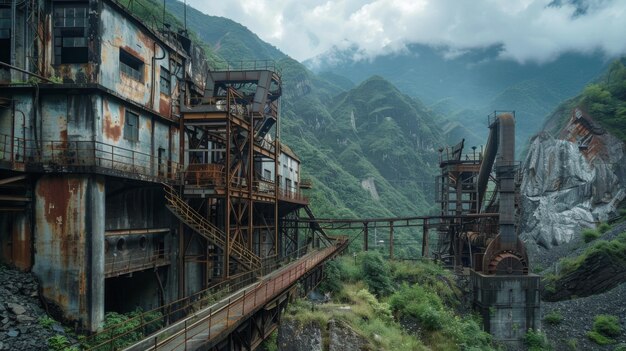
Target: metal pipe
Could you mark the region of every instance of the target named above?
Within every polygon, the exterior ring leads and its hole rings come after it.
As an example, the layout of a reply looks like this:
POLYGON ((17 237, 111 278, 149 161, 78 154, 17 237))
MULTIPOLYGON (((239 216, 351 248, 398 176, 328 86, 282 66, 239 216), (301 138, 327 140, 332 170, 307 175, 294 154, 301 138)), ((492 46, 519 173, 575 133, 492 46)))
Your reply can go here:
POLYGON ((55 82, 47 78, 42 76, 35 73, 33 73, 10 64, 0 61, 0 66, 8 67, 8 68, 19 71, 19 72, 27 74, 50 83, 55 83, 55 82))

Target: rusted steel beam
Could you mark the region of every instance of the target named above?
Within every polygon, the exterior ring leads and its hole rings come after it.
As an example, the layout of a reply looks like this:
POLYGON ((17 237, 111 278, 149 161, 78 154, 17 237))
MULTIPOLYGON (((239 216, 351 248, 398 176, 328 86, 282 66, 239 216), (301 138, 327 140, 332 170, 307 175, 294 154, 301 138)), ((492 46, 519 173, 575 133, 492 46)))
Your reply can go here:
POLYGON ((168 228, 158 228, 154 229, 127 229, 113 230, 105 231, 105 236, 110 236, 131 235, 153 234, 160 233, 168 232, 171 230, 168 228))
POLYGON ((0 201, 6 201, 25 202, 30 202, 32 198, 21 196, 1 195, 0 196, 0 201))
POLYGON ((16 176, 3 179, 0 179, 0 185, 3 185, 16 182, 22 180, 26 179, 28 177, 25 175, 19 175, 21 176, 16 176))

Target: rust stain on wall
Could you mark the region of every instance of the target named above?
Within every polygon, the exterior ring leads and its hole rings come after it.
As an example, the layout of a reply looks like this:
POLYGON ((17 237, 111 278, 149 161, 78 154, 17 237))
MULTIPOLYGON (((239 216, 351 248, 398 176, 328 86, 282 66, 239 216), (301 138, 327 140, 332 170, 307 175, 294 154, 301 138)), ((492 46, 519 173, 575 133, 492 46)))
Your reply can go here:
POLYGON ((81 190, 81 182, 79 179, 62 177, 53 177, 39 184, 37 191, 38 198, 42 201, 42 209, 46 223, 42 223, 45 229, 46 225, 51 229, 50 234, 52 242, 57 243, 62 265, 68 268, 72 259, 77 257, 76 246, 76 242, 80 233, 71 232, 77 227, 74 223, 80 223, 79 213, 76 209, 72 210, 71 203, 75 202, 75 197, 80 196, 81 190))
POLYGON ((13 246, 12 259, 13 257, 13 264, 18 268, 22 270, 29 270, 32 265, 31 254, 32 238, 30 226, 30 222, 23 218, 23 227, 16 225, 17 223, 13 224, 12 238, 13 246))
MULTIPOLYGON (((113 123, 111 113, 109 109, 109 105, 107 100, 103 100, 104 114, 104 135, 109 139, 116 141, 118 141, 122 133, 120 125, 113 123)), ((120 110, 120 120, 122 120, 123 113, 120 110)), ((122 107, 119 108, 122 110, 122 107)))
POLYGON ((171 105, 170 100, 161 96, 160 98, 159 105, 159 112, 160 114, 165 116, 170 117, 170 113, 171 105))

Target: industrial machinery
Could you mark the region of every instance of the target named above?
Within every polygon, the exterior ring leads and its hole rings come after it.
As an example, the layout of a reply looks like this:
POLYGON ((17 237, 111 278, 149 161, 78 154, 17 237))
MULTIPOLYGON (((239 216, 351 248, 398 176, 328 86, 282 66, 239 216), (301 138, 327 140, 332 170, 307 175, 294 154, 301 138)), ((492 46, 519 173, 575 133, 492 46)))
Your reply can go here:
POLYGON ((464 141, 451 148, 441 149, 440 167, 441 173, 437 180, 438 188, 438 200, 441 204, 441 216, 452 216, 439 226, 440 239, 436 256, 449 263, 458 271, 469 273, 473 294, 473 305, 482 315, 486 328, 499 341, 518 342, 528 329, 539 327, 539 276, 529 274, 529 262, 523 242, 518 238, 516 216, 519 205, 518 200, 520 179, 519 164, 515 162, 515 121, 514 112, 496 112, 488 117, 490 132, 485 149, 477 153, 475 146, 472 154, 463 154, 464 141))

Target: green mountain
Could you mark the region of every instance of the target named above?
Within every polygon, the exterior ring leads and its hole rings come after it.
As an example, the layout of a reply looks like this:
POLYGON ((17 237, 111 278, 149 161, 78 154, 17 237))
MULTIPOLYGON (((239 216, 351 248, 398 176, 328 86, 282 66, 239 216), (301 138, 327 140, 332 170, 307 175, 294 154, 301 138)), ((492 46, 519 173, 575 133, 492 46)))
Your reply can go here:
MULTIPOLYGON (((499 58, 500 46, 470 50, 458 57, 446 58, 442 50, 422 45, 410 45, 406 53, 385 55, 370 60, 354 61, 350 58, 355 49, 342 51, 332 50, 324 55, 305 62, 305 64, 316 72, 328 72, 345 77, 357 83, 367 79, 374 74, 382 76, 411 96, 418 97, 430 108, 447 117, 449 121, 458 123, 466 129, 455 134, 469 135, 468 145, 484 144, 488 130, 486 126, 486 116, 496 110, 516 110, 519 149, 531 135, 538 132, 544 119, 560 102, 577 94, 581 89, 606 68, 606 60, 599 54, 566 54, 547 64, 521 63, 499 58)), ((449 139, 450 143, 459 141, 449 139)))
MULTIPOLYGON (((214 49, 214 51, 227 61, 233 63, 240 61, 259 60, 279 60, 287 57, 286 55, 273 46, 261 40, 258 36, 242 25, 229 19, 222 17, 206 15, 192 7, 187 6, 187 27, 195 32, 202 41, 214 49)), ((180 20, 184 19, 185 4, 179 1, 171 1, 166 4, 166 9, 180 20)))
POLYGON ((626 143, 626 58, 613 61, 607 70, 590 84, 585 87, 580 94, 564 102, 556 108, 552 114, 545 120, 544 129, 552 133, 558 133, 570 117, 574 107, 580 107, 605 129, 626 143))
MULTIPOLYGON (((244 26, 225 18, 206 15, 188 6, 186 11, 187 25, 192 37, 207 44, 207 51, 214 55, 217 61, 224 59, 235 64, 242 60, 276 60, 282 72, 283 90, 281 128, 280 138, 299 155, 303 163, 303 177, 313 180, 314 188, 310 191, 311 205, 318 217, 336 217, 355 218, 404 216, 422 214, 431 209, 433 170, 436 166, 436 149, 443 143, 440 130, 433 121, 433 117, 422 104, 401 93, 398 89, 380 77, 374 77, 356 87, 349 79, 329 72, 317 75, 298 62, 261 40, 244 26)), ((173 28, 182 28, 184 9, 182 2, 167 3, 166 19, 173 28)), ((151 16, 158 16, 163 7, 154 0, 134 0, 132 4, 144 4, 141 8, 154 10, 151 16)), ((145 17, 147 13, 138 13, 145 17)))

